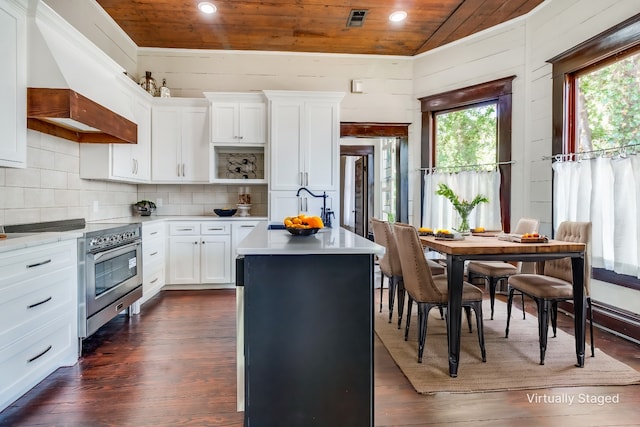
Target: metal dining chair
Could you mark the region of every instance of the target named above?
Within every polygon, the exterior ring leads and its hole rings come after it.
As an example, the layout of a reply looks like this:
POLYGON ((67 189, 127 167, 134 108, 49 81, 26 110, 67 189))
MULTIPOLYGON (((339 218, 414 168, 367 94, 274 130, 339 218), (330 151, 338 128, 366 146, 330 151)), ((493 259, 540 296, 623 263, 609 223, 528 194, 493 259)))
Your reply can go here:
MULTIPOLYGON (((472 283, 474 278, 482 278, 489 287, 491 308, 491 321, 494 317, 494 307, 496 288, 501 281, 505 281, 513 274, 534 272, 534 263, 518 263, 517 266, 507 262, 499 261, 470 261, 467 267, 468 280, 472 283)), ((518 222, 514 231, 515 234, 533 233, 538 232, 539 220, 530 218, 521 218, 518 222)), ((522 295, 522 302, 524 307, 524 298, 522 295)), ((523 309, 523 319, 526 315, 523 309)))
MULTIPOLYGON (((561 301, 573 300, 573 278, 570 257, 557 260, 545 261, 543 266, 542 274, 520 274, 509 277, 508 282, 509 295, 507 309, 507 323, 505 333, 506 338, 509 334, 509 330, 513 296, 514 292, 518 291, 534 299, 537 305, 540 348, 540 364, 544 365, 545 355, 547 344, 549 313, 551 316, 551 320, 554 338, 556 336, 557 322, 557 304, 561 301)), ((591 269, 590 260, 591 232, 592 226, 591 222, 574 222, 566 221, 559 225, 555 240, 582 243, 586 244, 584 264, 584 283, 590 329, 591 355, 594 356, 593 328, 590 283, 591 269)))

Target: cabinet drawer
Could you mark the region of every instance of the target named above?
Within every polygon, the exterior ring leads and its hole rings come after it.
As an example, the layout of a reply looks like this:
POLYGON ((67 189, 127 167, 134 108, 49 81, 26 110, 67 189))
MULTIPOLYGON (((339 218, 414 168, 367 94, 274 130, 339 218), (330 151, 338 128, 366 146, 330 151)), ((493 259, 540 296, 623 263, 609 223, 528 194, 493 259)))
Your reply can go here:
POLYGON ((77 317, 66 314, 27 335, 16 343, 0 350, 0 409, 5 407, 26 392, 59 367, 72 365, 77 359, 77 317))
POLYGON ((0 290, 0 336, 0 348, 5 346, 17 340, 27 334, 50 318, 55 317, 62 313, 74 313, 77 306, 77 288, 76 283, 77 271, 76 267, 68 267, 49 274, 46 278, 38 277, 21 282, 17 282, 12 286, 6 286, 0 290))
POLYGON ((151 292, 155 293, 165 284, 164 271, 164 265, 155 265, 147 271, 145 271, 143 281, 143 294, 146 295, 151 292))
POLYGON ((169 235, 200 235, 200 223, 169 223, 169 235))
POLYGON ((142 237, 143 241, 163 236, 165 224, 162 221, 157 223, 149 224, 144 224, 142 227, 142 237))
POLYGON ((37 246, 37 247, 18 250, 9 253, 0 257, 0 290, 8 286, 11 286, 18 282, 34 277, 45 275, 64 267, 71 265, 77 266, 77 243, 74 239, 67 244, 56 244, 37 246))
POLYGON ((143 264, 145 269, 149 263, 164 261, 165 255, 165 247, 163 239, 159 239, 148 242, 143 240, 142 244, 143 264))
POLYGON ((230 234, 231 227, 229 223, 217 222, 206 222, 201 224, 200 234, 204 235, 223 235, 230 234))

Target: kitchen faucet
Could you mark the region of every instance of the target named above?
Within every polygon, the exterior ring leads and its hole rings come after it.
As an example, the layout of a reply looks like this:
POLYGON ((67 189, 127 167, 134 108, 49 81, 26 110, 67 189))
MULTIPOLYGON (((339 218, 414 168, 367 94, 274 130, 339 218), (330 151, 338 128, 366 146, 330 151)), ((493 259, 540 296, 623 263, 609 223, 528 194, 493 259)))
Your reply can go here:
POLYGON ((331 227, 331 216, 334 215, 333 211, 327 210, 326 203, 327 195, 325 190, 322 195, 315 194, 305 187, 301 187, 297 190, 296 197, 300 197, 300 192, 303 190, 313 197, 318 198, 323 198, 323 205, 321 214, 321 218, 325 226, 331 227))

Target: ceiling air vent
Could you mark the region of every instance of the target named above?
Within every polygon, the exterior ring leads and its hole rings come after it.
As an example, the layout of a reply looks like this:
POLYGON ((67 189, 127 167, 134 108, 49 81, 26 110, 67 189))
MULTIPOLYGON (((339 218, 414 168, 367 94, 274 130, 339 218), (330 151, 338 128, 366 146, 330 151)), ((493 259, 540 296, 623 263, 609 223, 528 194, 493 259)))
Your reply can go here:
POLYGON ((347 21, 347 27, 362 27, 364 23, 364 19, 368 12, 368 10, 362 9, 355 9, 351 10, 347 21))

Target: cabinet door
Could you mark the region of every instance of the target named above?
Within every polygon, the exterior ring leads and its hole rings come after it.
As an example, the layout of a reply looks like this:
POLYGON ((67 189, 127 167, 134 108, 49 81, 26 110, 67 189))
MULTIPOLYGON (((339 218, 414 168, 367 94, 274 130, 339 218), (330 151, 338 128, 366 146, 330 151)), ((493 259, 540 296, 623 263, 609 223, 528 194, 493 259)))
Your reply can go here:
POLYGON ((303 185, 302 156, 300 145, 302 126, 303 102, 295 100, 279 100, 271 102, 271 137, 270 141, 271 149, 270 187, 274 190, 296 190, 303 185))
POLYGON ((191 284, 200 283, 200 250, 201 246, 199 236, 175 236, 169 238, 169 263, 168 268, 169 284, 191 284))
POLYGON ((182 180, 190 182, 209 182, 209 132, 208 111, 207 107, 184 107, 182 114, 181 132, 182 138, 181 158, 182 164, 182 180))
POLYGON ((257 102, 242 102, 238 104, 238 127, 239 143, 266 143, 266 121, 265 104, 257 102))
POLYGON ((212 120, 211 125, 211 141, 214 142, 233 143, 238 142, 239 137, 238 130, 238 102, 217 102, 217 101, 211 105, 212 110, 211 113, 212 120))
POLYGON ((152 133, 153 137, 152 154, 152 180, 163 181, 180 181, 182 174, 181 165, 182 167, 181 138, 182 138, 180 117, 181 113, 180 107, 176 106, 161 106, 152 108, 152 133))
POLYGON ((303 164, 305 186, 316 191, 338 190, 339 144, 338 104, 330 102, 313 101, 305 103, 304 120, 304 132, 302 140, 304 157, 303 164))
POLYGON ((201 279, 200 283, 231 283, 230 265, 231 261, 231 235, 208 235, 206 236, 201 236, 201 279))
POLYGON ((148 181, 150 178, 151 134, 151 107, 146 100, 138 99, 134 101, 134 106, 133 110, 136 118, 138 139, 137 144, 130 144, 131 154, 135 161, 134 178, 141 181, 148 181))
POLYGON ((113 177, 131 179, 135 179, 135 159, 132 150, 132 144, 113 144, 111 148, 112 162, 112 173, 113 177))
POLYGON ((0 139, 0 166, 26 168, 26 82, 27 78, 26 69, 26 11, 21 11, 9 2, 1 2, 0 7, 0 56, 3 60, 4 65, 0 67, 0 112, 0 128, 2 132, 0 139))
POLYGON ((296 215, 301 213, 300 206, 300 199, 296 197, 295 192, 289 191, 271 191, 269 194, 269 220, 275 222, 282 223, 285 217, 296 215))

